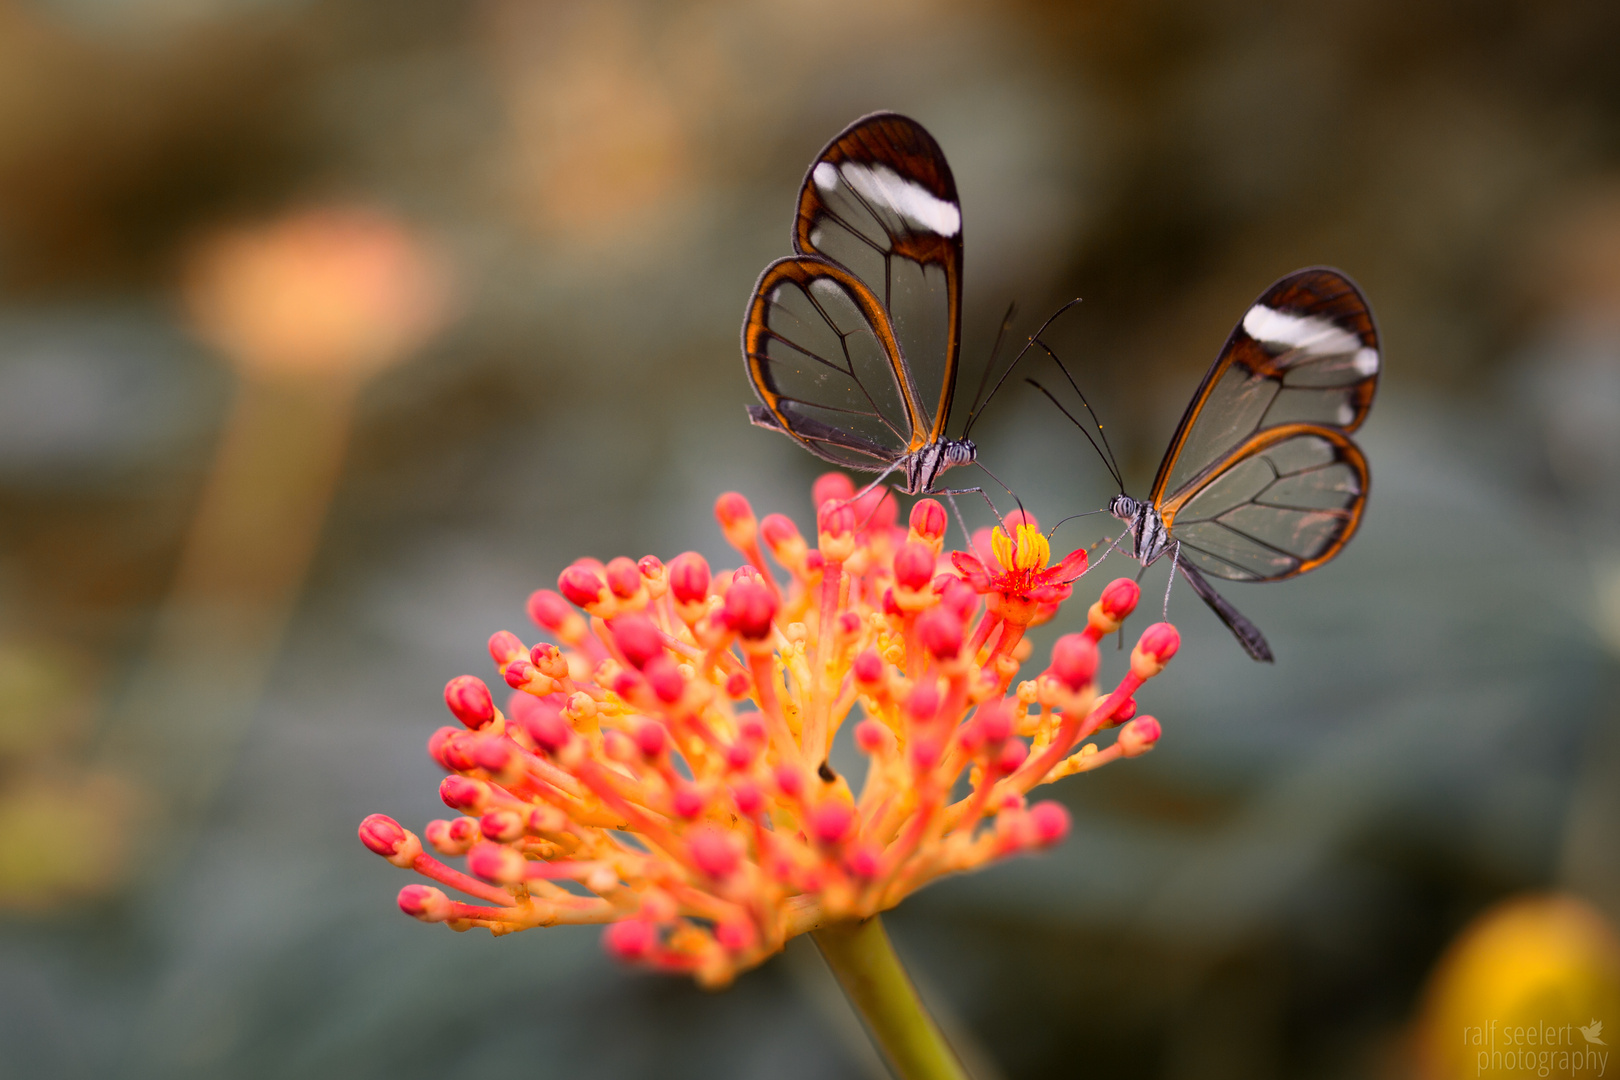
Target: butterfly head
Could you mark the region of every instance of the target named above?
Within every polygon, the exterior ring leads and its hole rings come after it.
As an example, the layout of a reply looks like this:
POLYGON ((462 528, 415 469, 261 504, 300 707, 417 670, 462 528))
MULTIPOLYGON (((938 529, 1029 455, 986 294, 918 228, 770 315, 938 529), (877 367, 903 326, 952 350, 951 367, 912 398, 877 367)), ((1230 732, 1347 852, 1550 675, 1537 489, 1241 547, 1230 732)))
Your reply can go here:
POLYGON ((1136 500, 1122 493, 1113 498, 1109 503, 1108 510, 1111 515, 1128 524, 1134 525, 1139 505, 1136 500))

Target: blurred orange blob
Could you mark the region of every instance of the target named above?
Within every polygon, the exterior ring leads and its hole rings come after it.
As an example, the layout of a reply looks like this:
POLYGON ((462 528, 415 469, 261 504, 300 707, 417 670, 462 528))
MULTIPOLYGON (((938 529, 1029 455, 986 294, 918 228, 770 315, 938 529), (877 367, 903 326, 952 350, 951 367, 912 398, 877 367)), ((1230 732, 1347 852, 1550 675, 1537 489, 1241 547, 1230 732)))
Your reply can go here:
POLYGON ((1564 894, 1515 898, 1486 911, 1459 935, 1432 973, 1417 1031, 1418 1076, 1426 1080, 1485 1077, 1596 1077, 1608 1074, 1611 1053, 1620 1046, 1620 943, 1602 915, 1584 901, 1564 894))
POLYGON ((449 312, 449 277, 443 267, 404 226, 378 211, 361 207, 328 207, 300 211, 263 225, 239 228, 214 234, 194 250, 185 280, 185 299, 195 328, 247 375, 260 378, 365 377, 402 359, 442 327, 449 312))

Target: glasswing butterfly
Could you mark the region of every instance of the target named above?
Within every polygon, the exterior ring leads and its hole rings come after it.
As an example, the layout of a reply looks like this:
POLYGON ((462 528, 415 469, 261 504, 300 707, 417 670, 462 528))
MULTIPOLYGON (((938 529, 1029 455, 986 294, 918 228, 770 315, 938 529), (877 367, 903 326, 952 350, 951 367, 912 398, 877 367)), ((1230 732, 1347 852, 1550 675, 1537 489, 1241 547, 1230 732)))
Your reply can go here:
POLYGON ((1370 410, 1381 367, 1378 333, 1370 308, 1355 283, 1335 269, 1309 268, 1288 275, 1269 287, 1244 314, 1193 396, 1167 448, 1146 501, 1125 495, 1116 462, 1104 457, 1121 489, 1107 511, 1127 525, 1133 557, 1146 567, 1168 553, 1183 576, 1257 661, 1274 659, 1262 632, 1215 590, 1204 575, 1238 581, 1278 581, 1308 572, 1335 557, 1358 530, 1371 479, 1364 455, 1351 438, 1370 410))
POLYGON ((896 113, 876 113, 855 121, 819 152, 800 187, 793 233, 794 255, 769 264, 756 284, 743 325, 742 343, 747 373, 761 404, 748 407, 752 423, 788 434, 816 456, 848 469, 881 474, 870 486, 899 471, 905 495, 929 493, 944 470, 977 461, 977 446, 967 437, 980 406, 976 401, 959 439, 948 439, 961 339, 962 215, 954 179, 940 147, 919 123, 896 113))

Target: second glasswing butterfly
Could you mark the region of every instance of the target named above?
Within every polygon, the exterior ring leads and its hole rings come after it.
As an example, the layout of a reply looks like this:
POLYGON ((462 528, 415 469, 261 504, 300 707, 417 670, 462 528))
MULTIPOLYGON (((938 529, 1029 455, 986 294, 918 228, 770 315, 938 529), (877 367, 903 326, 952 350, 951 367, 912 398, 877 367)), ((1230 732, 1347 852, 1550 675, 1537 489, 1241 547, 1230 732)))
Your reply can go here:
POLYGON ((1274 659, 1264 635, 1213 588, 1204 575, 1238 581, 1278 581, 1308 572, 1335 557, 1358 530, 1371 480, 1364 454, 1350 437, 1370 411, 1381 367, 1378 333, 1370 308, 1355 283, 1335 269, 1309 268, 1288 275, 1263 292, 1238 323, 1188 405, 1164 455, 1146 501, 1125 495, 1117 463, 1103 455, 1122 492, 1111 500, 1107 511, 1127 525, 1133 555, 1145 568, 1169 553, 1173 576, 1178 569, 1255 660, 1274 659))
POLYGON ((875 113, 850 124, 817 155, 800 187, 793 236, 794 255, 769 264, 761 275, 748 306, 741 337, 747 373, 761 404, 748 408, 752 423, 788 434, 816 456, 851 470, 880 473, 870 488, 897 471, 904 476, 903 494, 929 494, 945 469, 977 462, 977 447, 967 436, 982 404, 975 402, 959 439, 948 438, 961 340, 962 216, 953 175, 937 143, 919 123, 896 113, 875 113))

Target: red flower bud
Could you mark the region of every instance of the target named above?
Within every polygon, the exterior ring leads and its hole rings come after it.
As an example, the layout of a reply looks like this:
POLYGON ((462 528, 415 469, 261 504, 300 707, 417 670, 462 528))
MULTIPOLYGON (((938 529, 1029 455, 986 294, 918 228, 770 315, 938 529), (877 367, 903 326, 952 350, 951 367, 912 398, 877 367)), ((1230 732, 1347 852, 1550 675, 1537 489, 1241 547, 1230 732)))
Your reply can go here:
POLYGON ((752 685, 749 677, 745 672, 737 671, 728 676, 724 689, 727 696, 733 700, 740 700, 747 696, 752 685))
POLYGON ((1007 740, 1003 746, 996 763, 999 771, 1008 774, 1014 772, 1026 760, 1029 750, 1028 745, 1021 739, 1013 738, 1007 740))
POLYGON ((961 651, 965 632, 962 619, 956 612, 946 607, 942 606, 930 609, 919 616, 916 625, 917 635, 924 648, 938 660, 955 659, 961 651))
POLYGON ((1140 588, 1132 578, 1122 577, 1110 582, 1103 590, 1098 601, 1104 614, 1116 622, 1121 621, 1133 612, 1139 601, 1140 595, 1140 588))
POLYGON ((691 830, 687 838, 688 848, 693 861, 703 873, 717 880, 728 878, 739 866, 741 858, 729 835, 711 826, 701 826, 691 830))
POLYGON ((616 643, 627 661, 638 670, 644 668, 648 662, 655 657, 664 655, 664 643, 661 633, 652 620, 644 615, 631 613, 612 619, 610 626, 616 643))
POLYGON ((930 498, 920 500, 913 506, 909 521, 911 531, 930 543, 941 541, 948 527, 948 519, 944 507, 936 500, 930 498))
POLYGON ((1139 650, 1162 665, 1175 655, 1179 648, 1180 642, 1179 633, 1173 625, 1166 621, 1149 626, 1143 633, 1137 645, 1139 650))
POLYGON ((976 717, 977 726, 988 743, 999 743, 1005 741, 1013 734, 1014 718, 1012 711, 1003 702, 993 702, 981 707, 976 717))
POLYGON ((936 560, 934 553, 925 543, 909 542, 900 547, 894 557, 893 566, 896 583, 914 592, 921 591, 929 585, 934 575, 936 560))
POLYGON ((691 603, 704 600, 708 596, 711 577, 709 565, 699 553, 689 551, 678 555, 669 565, 670 591, 678 603, 691 603))
POLYGON ((1050 670, 1052 675, 1072 691, 1078 691, 1092 682, 1099 664, 1098 650, 1095 644, 1082 634, 1070 634, 1062 637, 1054 644, 1050 670))
POLYGON ((884 664, 877 652, 868 648, 856 656, 853 666, 853 671, 857 683, 866 688, 873 688, 881 681, 884 674, 884 664))
POLYGON ((1151 750, 1162 735, 1161 724, 1151 715, 1144 715, 1133 720, 1120 729, 1117 741, 1122 755, 1127 758, 1139 756, 1151 750))
POLYGON ((638 749, 649 758, 655 758, 664 751, 669 742, 667 730, 662 723, 650 720, 643 723, 636 731, 635 738, 638 749))
POLYGON ((869 718, 860 722, 855 729, 855 737, 858 748, 867 754, 875 754, 894 744, 895 740, 892 732, 883 723, 869 718))
POLYGON ((513 744, 505 738, 496 737, 476 737, 472 749, 471 757, 477 766, 493 774, 503 773, 512 763, 513 744))
POLYGON ((524 822, 520 815, 510 810, 501 809, 489 811, 478 821, 480 833, 488 840, 499 843, 509 843, 517 839, 523 834, 524 822))
POLYGON ((760 530, 765 542, 771 549, 774 554, 794 540, 802 540, 799 530, 793 521, 784 515, 774 512, 762 520, 760 530))
POLYGON ((573 612, 560 595, 550 590, 541 589, 531 594, 527 603, 528 614, 537 625, 552 632, 557 632, 573 612))
POLYGON ((774 776, 778 789, 785 795, 791 798, 797 798, 803 792, 803 777, 801 772, 793 766, 786 764, 781 764, 775 769, 774 776))
POLYGON ((524 730, 539 748, 550 753, 555 753, 568 745, 574 735, 572 729, 555 704, 538 698, 534 706, 522 720, 524 730))
POLYGON ((925 723, 934 718, 940 706, 940 696, 937 688, 931 680, 924 680, 915 685, 906 699, 906 711, 916 722, 925 723))
POLYGON ((425 885, 413 884, 403 887, 398 895, 399 908, 406 914, 425 922, 441 922, 451 917, 452 908, 451 903, 442 891, 425 885))
POLYGON ((849 805, 837 799, 829 799, 816 808, 811 814, 810 823, 810 830, 815 839, 821 844, 831 846, 840 843, 850 831, 854 821, 854 811, 849 805))
POLYGON ((739 812, 746 816, 753 817, 759 814, 764 808, 764 795, 756 783, 744 780, 732 787, 732 795, 739 812))
POLYGON ((972 586, 953 575, 941 575, 952 579, 947 581, 942 589, 936 580, 936 590, 940 591, 942 598, 942 608, 955 613, 958 618, 964 622, 968 620, 978 607, 978 595, 972 586))
POLYGON ((446 685, 444 692, 445 702, 452 714, 468 728, 478 729, 494 719, 494 706, 489 690, 483 681, 471 675, 453 677, 446 685))
POLYGON ((1070 829, 1070 815, 1062 804, 1052 801, 1043 801, 1030 808, 1028 815, 1037 844, 1041 846, 1050 846, 1062 840, 1070 829))
POLYGON ((742 578, 734 581, 725 594, 724 616, 727 625, 745 640, 758 641, 768 636, 778 607, 777 596, 753 578, 742 578))
POLYGON ((452 738, 462 734, 462 729, 446 726, 436 730, 428 741, 427 748, 431 759, 448 771, 457 771, 465 766, 459 763, 459 754, 453 757, 451 753, 452 738))
POLYGON ((496 665, 503 668, 513 660, 528 655, 529 651, 515 635, 506 631, 500 631, 491 636, 488 642, 489 654, 496 665))
POLYGON ((818 513, 818 533, 823 537, 838 539, 847 536, 855 531, 858 523, 855 507, 847 502, 829 501, 821 504, 818 513))
POLYGON ((875 844, 865 843, 856 846, 846 858, 845 865, 849 872, 856 877, 869 880, 877 876, 882 867, 882 852, 875 844))
POLYGON ((365 818, 359 827, 358 834, 362 842, 369 850, 385 858, 390 858, 397 854, 401 846, 407 842, 408 833, 399 823, 390 817, 380 814, 372 814, 365 818))
POLYGON ((606 581, 613 594, 623 599, 628 599, 635 596, 642 586, 642 577, 639 567, 631 560, 625 557, 616 557, 608 563, 606 569, 606 581))
POLYGON ((676 789, 673 794, 672 803, 675 814, 683 819, 692 820, 698 818, 705 810, 708 800, 702 790, 692 785, 686 785, 676 789))
POLYGON ((440 795, 443 802, 452 809, 475 815, 481 814, 486 807, 490 796, 488 786, 481 781, 457 775, 445 777, 440 786, 440 795))
POLYGON ((632 962, 643 959, 654 950, 658 943, 658 930, 651 922, 637 918, 631 918, 608 924, 603 933, 603 946, 608 953, 621 961, 632 962))
POLYGON ((606 588, 599 576, 590 568, 576 564, 564 570, 559 578, 559 589, 563 596, 574 604, 587 609, 605 599, 606 588))
POLYGON ((846 474, 839 472, 828 472, 817 478, 812 489, 812 504, 819 507, 830 500, 847 501, 855 495, 855 489, 851 480, 846 474))
POLYGON ((729 491, 718 498, 715 505, 715 515, 728 541, 738 548, 745 547, 754 542, 758 525, 753 511, 747 499, 739 493, 729 491))
POLYGON ((644 673, 656 696, 664 703, 671 704, 679 700, 685 691, 686 681, 675 662, 666 655, 658 655, 648 661, 644 669, 644 673))

